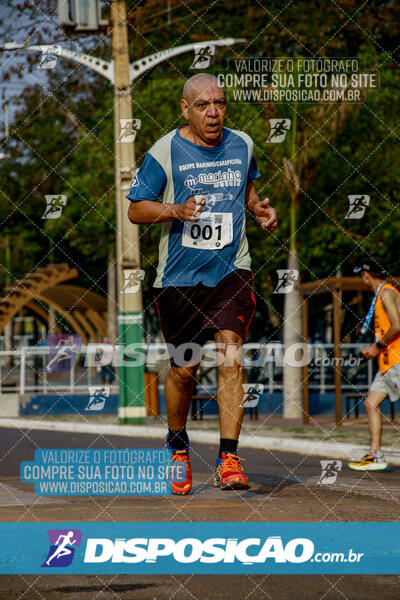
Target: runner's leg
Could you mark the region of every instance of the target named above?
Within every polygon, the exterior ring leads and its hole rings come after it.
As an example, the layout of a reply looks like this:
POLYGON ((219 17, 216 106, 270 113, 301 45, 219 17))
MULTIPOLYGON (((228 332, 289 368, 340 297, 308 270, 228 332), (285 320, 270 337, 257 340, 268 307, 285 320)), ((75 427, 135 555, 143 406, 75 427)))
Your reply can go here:
POLYGON ((182 429, 186 425, 187 417, 193 392, 198 365, 185 367, 171 366, 165 381, 165 395, 167 411, 168 424, 169 428, 175 431, 182 429))
POLYGON ((239 334, 229 330, 219 330, 215 335, 216 342, 222 346, 217 348, 219 353, 224 348, 224 359, 219 361, 218 374, 218 384, 217 395, 220 425, 220 446, 212 485, 221 489, 245 489, 249 487, 248 477, 244 474, 242 465, 240 463, 242 459, 237 454, 237 445, 245 409, 242 405, 244 396, 243 385, 245 378, 244 367, 239 363, 243 362, 238 358, 244 340, 239 334))
POLYGON ((171 450, 173 462, 184 462, 186 467, 186 476, 185 481, 172 481, 172 494, 186 495, 190 492, 192 485, 192 474, 189 456, 189 440, 185 429, 190 402, 192 398, 195 381, 195 376, 198 365, 185 367, 181 366, 171 366, 165 382, 165 393, 169 431, 167 437, 167 447, 171 450))
POLYGON ((382 416, 380 410, 380 406, 385 398, 386 398, 388 393, 371 391, 368 394, 364 402, 368 417, 368 422, 371 438, 371 451, 381 451, 382 420, 382 416))
MULTIPOLYGON (((233 361, 229 358, 234 344, 238 350, 243 344, 242 337, 233 331, 225 330, 220 330, 215 333, 215 341, 220 344, 224 344, 225 350, 225 357, 228 353, 228 361, 222 360, 218 368, 218 378, 217 399, 219 412, 220 432, 220 437, 229 439, 238 440, 244 415, 245 408, 241 406, 243 398, 243 384, 246 380, 243 366, 236 360, 233 361)), ((222 354, 222 349, 217 351, 222 354)))

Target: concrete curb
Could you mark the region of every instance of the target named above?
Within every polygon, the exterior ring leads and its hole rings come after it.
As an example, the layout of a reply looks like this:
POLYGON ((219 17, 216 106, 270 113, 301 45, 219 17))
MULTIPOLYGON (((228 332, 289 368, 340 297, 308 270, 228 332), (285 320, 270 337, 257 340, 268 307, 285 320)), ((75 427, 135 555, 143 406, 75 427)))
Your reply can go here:
MULTIPOLYGON (((240 448, 253 448, 259 450, 288 452, 347 460, 358 458, 364 453, 368 451, 368 447, 340 442, 328 442, 305 439, 295 439, 289 438, 242 434, 240 438, 240 448)), ((163 440, 167 429, 163 426, 146 426, 78 423, 74 422, 55 422, 24 419, 0 418, 0 427, 20 429, 27 429, 33 431, 55 431, 75 433, 84 433, 99 436, 123 436, 133 438, 137 437, 152 438, 159 440, 163 440)), ((217 444, 218 436, 217 431, 190 430, 190 441, 203 444, 217 444)), ((391 465, 400 465, 400 451, 387 448, 382 448, 384 453, 391 465)))

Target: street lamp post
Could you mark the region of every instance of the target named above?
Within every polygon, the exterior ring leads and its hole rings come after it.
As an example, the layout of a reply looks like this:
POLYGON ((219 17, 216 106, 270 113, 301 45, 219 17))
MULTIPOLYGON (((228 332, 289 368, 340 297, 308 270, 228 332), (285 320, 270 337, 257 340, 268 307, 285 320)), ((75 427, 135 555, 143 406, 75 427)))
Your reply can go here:
POLYGON ((125 198, 136 172, 134 145, 134 139, 126 142, 124 138, 134 137, 132 126, 132 110, 128 37, 126 18, 125 0, 115 0, 111 5, 111 19, 112 51, 114 66, 114 113, 115 159, 116 213, 117 237, 117 249, 116 256, 119 299, 118 336, 122 356, 119 371, 119 415, 120 423, 144 423, 146 415, 144 396, 144 367, 130 368, 129 359, 123 354, 131 343, 141 343, 143 339, 143 312, 141 286, 125 291, 126 276, 132 271, 140 269, 139 227, 128 222, 127 213, 127 202, 125 198), (128 135, 124 137, 124 126, 127 126, 128 135))
MULTIPOLYGON (((135 80, 158 64, 183 53, 193 51, 200 43, 188 44, 158 52, 129 64, 129 52, 125 0, 114 0, 111 5, 112 60, 108 61, 57 46, 47 45, 24 45, 13 43, 7 43, 1 46, 1 50, 13 50, 36 51, 52 53, 88 67, 100 74, 114 85, 114 128, 115 162, 116 234, 116 257, 119 300, 118 330, 118 339, 123 350, 131 344, 142 343, 143 337, 142 331, 143 313, 141 288, 131 293, 124 292, 124 271, 140 269, 140 250, 138 226, 130 223, 127 217, 128 202, 125 198, 136 172, 134 145, 134 135, 130 141, 123 141, 122 130, 123 124, 132 122, 131 86, 135 80)), ((143 367, 129 368, 129 359, 123 354, 119 375, 119 417, 121 423, 145 423, 144 372, 143 367)), ((219 46, 229 46, 246 41, 242 39, 225 38, 219 40, 203 41, 200 45, 219 46)))

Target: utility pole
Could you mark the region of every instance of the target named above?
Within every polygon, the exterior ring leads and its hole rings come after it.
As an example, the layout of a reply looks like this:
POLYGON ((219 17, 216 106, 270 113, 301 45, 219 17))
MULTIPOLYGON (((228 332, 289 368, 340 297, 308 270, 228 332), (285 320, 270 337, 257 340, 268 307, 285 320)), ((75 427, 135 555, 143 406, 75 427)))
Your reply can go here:
POLYGON ((116 217, 117 238, 116 249, 117 283, 119 294, 119 312, 118 319, 119 343, 122 349, 121 364, 119 371, 120 384, 119 417, 121 423, 143 423, 146 417, 144 395, 144 366, 130 365, 128 360, 124 357, 124 351, 130 343, 142 343, 143 314, 141 286, 134 292, 124 292, 125 270, 140 270, 139 229, 137 225, 132 225, 127 218, 128 201, 125 197, 129 190, 130 184, 136 173, 134 141, 125 141, 123 137, 133 137, 129 52, 125 0, 113 0, 110 6, 111 14, 112 55, 114 63, 114 111, 115 157, 116 217))

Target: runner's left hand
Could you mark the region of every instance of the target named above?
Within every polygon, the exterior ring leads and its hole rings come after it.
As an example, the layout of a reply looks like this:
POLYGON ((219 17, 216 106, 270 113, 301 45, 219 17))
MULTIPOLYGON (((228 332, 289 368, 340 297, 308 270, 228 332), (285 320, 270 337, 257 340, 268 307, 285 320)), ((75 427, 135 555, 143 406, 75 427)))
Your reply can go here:
POLYGON ((367 360, 375 358, 379 353, 379 349, 376 345, 376 343, 374 343, 370 345, 363 348, 362 348, 361 352, 362 354, 367 360))
POLYGON ((269 205, 271 199, 267 198, 257 203, 254 206, 253 212, 261 226, 265 231, 273 231, 277 229, 278 225, 278 221, 276 209, 270 206, 269 205))

